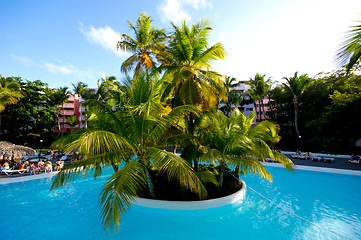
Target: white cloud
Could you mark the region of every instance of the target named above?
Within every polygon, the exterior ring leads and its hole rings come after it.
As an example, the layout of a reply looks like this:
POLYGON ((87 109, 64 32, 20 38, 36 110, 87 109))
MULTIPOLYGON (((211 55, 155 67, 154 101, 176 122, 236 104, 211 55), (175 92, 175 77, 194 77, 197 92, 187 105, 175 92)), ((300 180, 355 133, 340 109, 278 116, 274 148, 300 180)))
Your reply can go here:
POLYGON ((44 65, 48 70, 49 71, 53 73, 57 73, 70 74, 74 73, 74 68, 73 66, 69 64, 69 66, 62 65, 58 65, 51 63, 45 62, 44 65))
POLYGON ((89 41, 99 45, 108 50, 112 51, 119 56, 125 56, 129 54, 125 51, 117 50, 116 46, 118 42, 122 39, 121 38, 120 34, 115 31, 110 27, 108 26, 103 27, 105 28, 96 28, 91 25, 90 25, 89 29, 85 29, 83 25, 81 24, 80 23, 80 28, 79 30, 85 35, 88 40, 89 41))
POLYGON ((83 80, 84 78, 85 80, 93 78, 93 76, 90 70, 86 71, 80 70, 75 67, 71 64, 63 65, 65 64, 57 64, 46 62, 43 65, 47 70, 53 73, 59 73, 69 75, 74 75, 78 77, 83 80))
POLYGON ((190 6, 195 9, 198 10, 202 7, 211 7, 211 4, 206 1, 208 0, 164 0, 166 1, 162 5, 158 6, 158 10, 163 22, 170 21, 171 21, 175 23, 180 23, 185 20, 190 21, 191 19, 190 15, 186 12, 185 7, 190 6))
POLYGON ((180 2, 184 2, 189 5, 190 5, 197 10, 199 10, 201 6, 202 7, 211 7, 211 4, 205 0, 185 0, 187 1, 182 1, 180 2))
POLYGON ((12 54, 11 57, 13 59, 21 62, 27 65, 35 65, 35 64, 32 59, 25 57, 17 56, 12 54))

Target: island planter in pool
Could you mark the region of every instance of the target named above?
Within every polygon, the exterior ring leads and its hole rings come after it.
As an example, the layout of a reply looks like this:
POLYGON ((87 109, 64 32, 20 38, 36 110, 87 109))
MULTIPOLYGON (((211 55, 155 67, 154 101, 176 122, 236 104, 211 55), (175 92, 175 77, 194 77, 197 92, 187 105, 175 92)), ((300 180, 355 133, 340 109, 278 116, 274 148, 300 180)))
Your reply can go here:
POLYGON ((191 210, 204 209, 220 207, 226 205, 241 201, 244 199, 246 192, 246 184, 242 181, 241 189, 234 193, 230 195, 218 198, 206 200, 194 201, 174 201, 160 200, 141 198, 136 198, 136 202, 134 204, 145 207, 154 208, 168 209, 181 210, 191 210))

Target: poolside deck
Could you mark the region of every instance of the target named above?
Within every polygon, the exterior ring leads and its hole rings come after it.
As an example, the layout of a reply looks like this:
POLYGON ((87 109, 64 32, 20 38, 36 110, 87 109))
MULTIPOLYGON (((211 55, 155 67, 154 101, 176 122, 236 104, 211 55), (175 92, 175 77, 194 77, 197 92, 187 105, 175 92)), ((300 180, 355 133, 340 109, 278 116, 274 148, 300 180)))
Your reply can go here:
POLYGON ((345 162, 348 160, 343 157, 334 157, 335 161, 333 162, 325 162, 313 161, 309 159, 307 160, 302 159, 294 158, 291 157, 292 154, 283 154, 285 155, 291 159, 293 161, 295 165, 306 166, 322 167, 327 168, 343 169, 350 170, 356 170, 361 171, 361 164, 357 164, 347 163, 345 162))
MULTIPOLYGON (((346 163, 346 159, 341 157, 334 157, 335 161, 331 163, 332 162, 321 162, 309 160, 300 159, 291 157, 292 154, 284 153, 284 154, 292 160, 296 166, 309 166, 327 168, 340 169, 361 171, 361 164, 356 164, 346 163)), ((21 177, 28 176, 31 174, 29 173, 25 173, 23 174, 14 174, 10 175, 0 174, 0 180, 6 178, 16 178, 21 177)), ((52 161, 53 165, 53 169, 55 169, 55 165, 56 159, 55 159, 53 160, 52 161)), ((46 174, 43 172, 39 174, 46 174)), ((65 163, 68 164, 70 163, 65 163)))

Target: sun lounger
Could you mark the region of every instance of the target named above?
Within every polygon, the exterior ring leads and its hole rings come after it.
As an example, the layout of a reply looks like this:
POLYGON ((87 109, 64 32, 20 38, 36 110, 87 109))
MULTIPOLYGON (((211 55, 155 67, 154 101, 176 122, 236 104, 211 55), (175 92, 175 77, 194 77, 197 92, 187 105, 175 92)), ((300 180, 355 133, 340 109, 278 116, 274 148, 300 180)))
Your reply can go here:
POLYGON ((276 161, 274 159, 270 158, 265 158, 265 162, 269 162, 274 163, 276 161))
POLYGON ((333 158, 328 157, 324 157, 323 160, 325 162, 331 162, 329 163, 335 162, 335 159, 333 158))
POLYGON ((360 164, 360 159, 356 160, 351 160, 350 163, 356 164, 360 164))
POLYGON ((27 170, 28 169, 16 170, 11 170, 5 169, 7 170, 2 170, 0 171, 6 174, 6 175, 10 175, 14 173, 17 173, 22 174, 26 172, 27 170))

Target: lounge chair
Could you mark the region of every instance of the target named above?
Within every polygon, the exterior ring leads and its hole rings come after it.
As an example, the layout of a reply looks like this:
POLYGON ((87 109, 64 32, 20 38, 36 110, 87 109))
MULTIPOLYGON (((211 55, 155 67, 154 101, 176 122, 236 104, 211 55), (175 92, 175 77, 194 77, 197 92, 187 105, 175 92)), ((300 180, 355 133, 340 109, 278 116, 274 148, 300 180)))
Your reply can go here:
POLYGON ((0 171, 6 174, 6 175, 10 175, 14 173, 17 173, 22 174, 26 172, 27 170, 28 169, 14 170, 4 169, 6 170, 2 170, 0 171))
POLYGON ((265 162, 269 162, 274 163, 276 161, 274 159, 270 158, 265 158, 265 162))
POLYGON ((328 162, 332 163, 336 161, 334 160, 336 159, 328 157, 324 157, 323 160, 324 162, 328 162))
POLYGON ((360 164, 360 158, 357 160, 351 160, 350 163, 356 164, 360 164))

